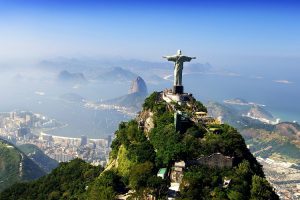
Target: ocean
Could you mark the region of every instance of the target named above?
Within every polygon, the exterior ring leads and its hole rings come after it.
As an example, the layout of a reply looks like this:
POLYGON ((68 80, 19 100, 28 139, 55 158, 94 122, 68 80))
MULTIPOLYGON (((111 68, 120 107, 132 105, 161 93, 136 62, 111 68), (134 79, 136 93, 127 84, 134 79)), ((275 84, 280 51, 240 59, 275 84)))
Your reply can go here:
POLYGON ((130 84, 129 82, 124 84, 116 83, 103 83, 95 82, 75 89, 71 87, 63 87, 60 85, 40 85, 38 89, 39 93, 43 93, 43 95, 36 94, 37 87, 30 87, 26 84, 18 86, 18 90, 11 91, 4 93, 1 99, 0 112, 10 112, 16 110, 30 111, 34 113, 38 113, 53 119, 55 119, 64 124, 69 126, 48 131, 47 133, 54 135, 70 137, 79 137, 84 134, 90 138, 105 138, 109 135, 113 134, 121 121, 127 121, 132 118, 114 110, 97 110, 85 108, 82 103, 69 102, 60 98, 60 95, 67 93, 74 93, 79 94, 88 100, 93 101, 98 101, 112 98, 126 94, 130 84))
POLYGON ((253 76, 228 74, 207 74, 199 74, 185 75, 184 78, 185 91, 188 92, 193 93, 196 98, 203 102, 214 101, 222 102, 226 99, 241 98, 248 101, 266 105, 265 109, 271 112, 276 118, 280 118, 283 121, 295 121, 300 122, 300 106, 299 102, 300 96, 300 83, 293 79, 284 79, 253 76))

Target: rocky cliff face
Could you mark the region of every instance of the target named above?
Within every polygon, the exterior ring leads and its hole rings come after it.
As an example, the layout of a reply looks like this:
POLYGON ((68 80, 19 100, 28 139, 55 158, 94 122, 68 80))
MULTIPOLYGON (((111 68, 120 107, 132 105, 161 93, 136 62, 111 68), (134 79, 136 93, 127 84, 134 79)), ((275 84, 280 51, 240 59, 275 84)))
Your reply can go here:
POLYGON ((148 91, 147 92, 147 87, 145 81, 139 76, 132 82, 129 92, 129 94, 136 93, 140 93, 146 95, 147 95, 148 91))
POLYGON ((126 107, 135 111, 137 111, 141 109, 143 101, 144 101, 148 93, 147 91, 147 87, 145 82, 139 75, 134 81, 133 79, 131 86, 129 90, 129 94, 125 95, 112 99, 105 101, 104 103, 116 105, 120 105, 121 106, 126 107))

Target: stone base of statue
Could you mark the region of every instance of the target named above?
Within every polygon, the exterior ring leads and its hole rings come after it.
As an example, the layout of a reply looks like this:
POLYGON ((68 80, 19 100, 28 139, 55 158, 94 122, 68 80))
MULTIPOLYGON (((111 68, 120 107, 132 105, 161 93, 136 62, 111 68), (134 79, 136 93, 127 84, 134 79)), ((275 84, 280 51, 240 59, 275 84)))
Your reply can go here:
POLYGON ((173 94, 183 94, 183 86, 173 86, 173 94))
POLYGON ((175 102, 179 104, 180 105, 187 102, 191 101, 192 94, 188 93, 184 93, 180 94, 179 93, 175 94, 173 93, 173 89, 166 89, 161 93, 163 100, 164 100, 168 103, 175 102))

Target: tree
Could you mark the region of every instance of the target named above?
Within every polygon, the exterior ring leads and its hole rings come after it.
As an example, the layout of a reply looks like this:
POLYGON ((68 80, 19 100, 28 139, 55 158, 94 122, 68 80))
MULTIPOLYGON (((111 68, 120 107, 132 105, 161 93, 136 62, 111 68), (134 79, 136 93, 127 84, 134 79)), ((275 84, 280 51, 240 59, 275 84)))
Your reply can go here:
POLYGON ((166 125, 153 128, 150 134, 150 141, 155 149, 156 149, 156 158, 157 166, 164 166, 168 165, 171 161, 174 161, 182 158, 183 156, 184 144, 181 142, 182 136, 180 133, 175 131, 175 128, 173 124, 168 124, 166 125))
POLYGON ((153 110, 153 108, 157 103, 159 97, 159 93, 157 92, 153 92, 150 96, 146 98, 144 102, 143 107, 145 110, 149 109, 153 110))
POLYGON ((161 177, 158 177, 154 175, 154 176, 149 177, 147 181, 147 187, 150 188, 152 195, 153 195, 158 199, 160 199, 166 196, 167 194, 168 188, 168 184, 166 179, 162 179, 161 177))
POLYGON ((279 199, 279 198, 273 190, 271 186, 265 178, 262 178, 256 175, 255 174, 252 178, 251 196, 250 200, 274 200, 279 199))
POLYGON ((58 191, 54 191, 50 193, 48 197, 48 200, 59 200, 61 195, 60 196, 60 192, 58 191))
POLYGON ((240 200, 245 199, 245 197, 242 193, 232 190, 231 189, 228 193, 228 195, 227 195, 230 200, 240 200))
POLYGON ((113 188, 114 187, 108 186, 110 187, 100 186, 98 187, 93 187, 90 191, 88 197, 88 199, 93 200, 111 200, 115 199, 116 195, 116 193, 113 188))
POLYGON ((132 188, 136 190, 138 190, 147 186, 147 182, 148 178, 152 175, 153 167, 154 167, 152 163, 148 161, 147 162, 139 164, 136 164, 136 165, 132 167, 131 172, 129 178, 129 183, 132 188))

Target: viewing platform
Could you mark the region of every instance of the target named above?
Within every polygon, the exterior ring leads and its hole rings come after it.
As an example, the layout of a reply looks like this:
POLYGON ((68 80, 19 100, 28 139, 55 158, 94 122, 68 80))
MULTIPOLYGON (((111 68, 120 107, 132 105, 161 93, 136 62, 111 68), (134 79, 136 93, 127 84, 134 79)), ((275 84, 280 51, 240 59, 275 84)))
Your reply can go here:
POLYGON ((192 96, 192 94, 190 93, 181 93, 183 94, 177 93, 175 95, 171 89, 165 89, 162 94, 162 96, 163 100, 167 102, 168 103, 174 102, 179 104, 180 105, 185 102, 188 102, 192 96))

